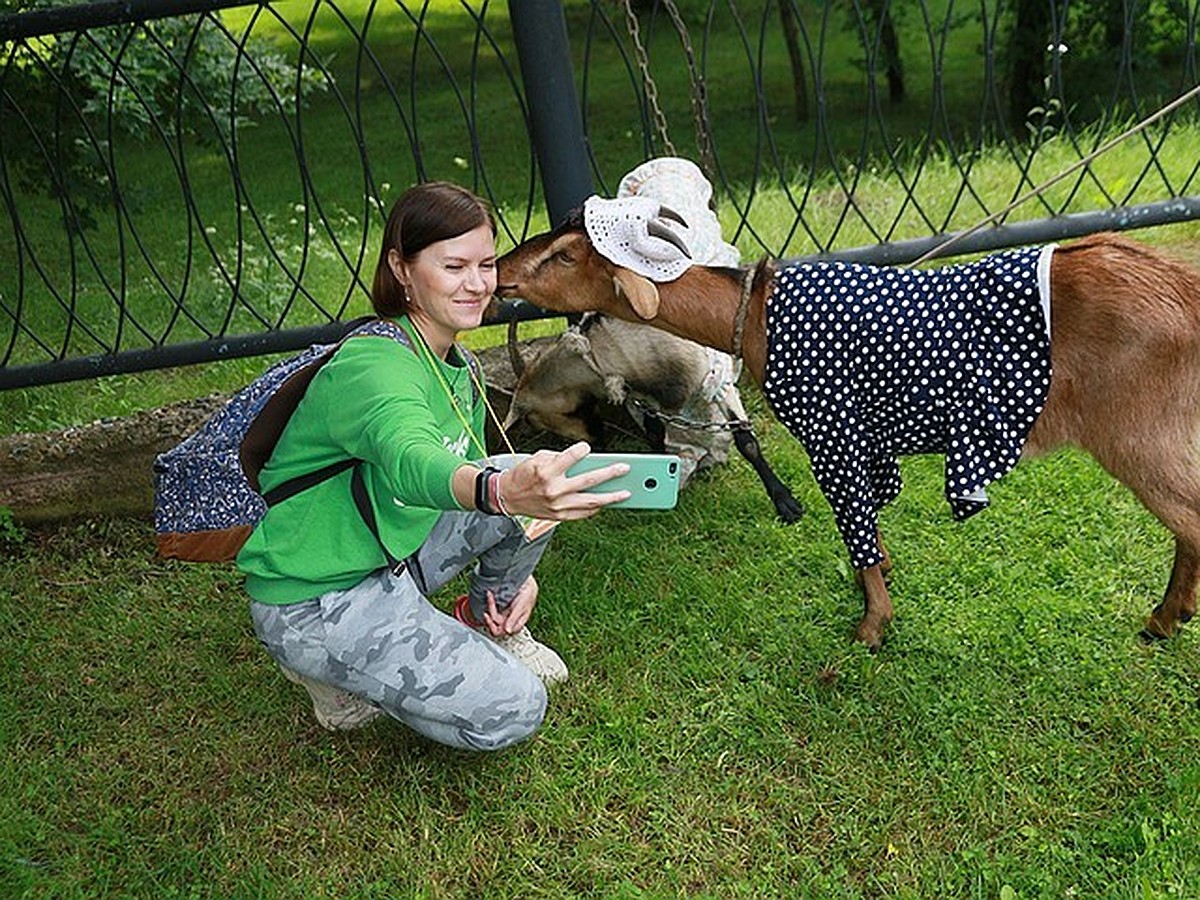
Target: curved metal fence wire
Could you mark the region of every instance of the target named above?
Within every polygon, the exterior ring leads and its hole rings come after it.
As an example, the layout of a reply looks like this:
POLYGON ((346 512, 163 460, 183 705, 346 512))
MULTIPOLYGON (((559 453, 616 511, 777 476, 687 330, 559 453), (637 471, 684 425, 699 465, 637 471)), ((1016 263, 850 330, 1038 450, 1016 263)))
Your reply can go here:
MULTIPOLYGON (((0 14, 0 187, 8 226, 0 229, 0 389, 296 348, 329 333, 338 321, 366 311, 380 230, 391 201, 411 183, 439 177, 460 182, 489 198, 498 210, 504 246, 546 226, 541 155, 530 136, 531 94, 523 84, 508 4, 302 0, 273 4, 186 0, 103 1, 0 14)), ((579 164, 598 192, 612 193, 622 175, 652 155, 676 154, 695 159, 712 179, 726 234, 748 256, 841 256, 881 262, 910 262, 952 234, 970 231, 955 253, 1198 217, 1197 101, 1189 99, 1111 147, 1112 139, 1195 87, 1198 0, 1022 0, 962 5, 954 0, 850 0, 842 4, 788 0, 570 0, 562 5, 575 94, 587 141, 579 164)))

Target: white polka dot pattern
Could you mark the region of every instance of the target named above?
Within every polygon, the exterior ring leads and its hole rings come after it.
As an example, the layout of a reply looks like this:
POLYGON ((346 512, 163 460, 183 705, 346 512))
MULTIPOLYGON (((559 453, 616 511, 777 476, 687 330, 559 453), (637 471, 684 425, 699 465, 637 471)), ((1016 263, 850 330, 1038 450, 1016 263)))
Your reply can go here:
POLYGON ((1038 282, 1038 247, 1000 253, 974 263, 926 271, 835 263, 795 265, 780 271, 767 311, 767 355, 764 391, 779 420, 806 446, 815 478, 831 507, 855 569, 863 569, 883 561, 877 540, 877 511, 897 496, 902 487, 897 456, 921 453, 945 453, 946 495, 956 518, 963 519, 988 505, 982 489, 1012 469, 1046 398, 1050 379, 1049 335, 1038 282))

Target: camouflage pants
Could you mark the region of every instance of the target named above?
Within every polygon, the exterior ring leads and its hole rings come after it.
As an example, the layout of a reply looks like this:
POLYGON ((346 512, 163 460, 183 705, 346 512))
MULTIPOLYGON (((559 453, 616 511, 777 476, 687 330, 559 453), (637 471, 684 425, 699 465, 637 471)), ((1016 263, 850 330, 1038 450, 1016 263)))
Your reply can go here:
POLYGON ((473 612, 481 622, 489 589, 503 608, 533 571, 551 537, 549 532, 531 541, 512 519, 475 512, 449 511, 442 514, 424 544, 405 563, 399 575, 382 569, 353 587, 294 604, 278 605, 250 602, 255 631, 274 659, 293 671, 365 698, 427 738, 458 748, 480 750, 499 749, 531 736, 543 721, 547 699, 544 686, 534 673, 490 640, 436 609, 426 598, 475 561, 469 589, 473 612))

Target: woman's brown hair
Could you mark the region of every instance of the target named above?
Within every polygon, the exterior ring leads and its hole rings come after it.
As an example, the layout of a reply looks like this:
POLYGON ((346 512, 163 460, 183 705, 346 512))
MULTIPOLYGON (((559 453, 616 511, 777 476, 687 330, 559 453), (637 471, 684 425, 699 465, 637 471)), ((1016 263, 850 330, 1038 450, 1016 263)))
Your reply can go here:
POLYGON ((435 242, 457 237, 486 224, 494 236, 497 230, 493 213, 486 201, 461 186, 448 182, 434 181, 417 185, 404 192, 396 201, 388 217, 372 288, 372 304, 377 315, 391 317, 406 314, 409 304, 404 288, 395 277, 388 262, 389 251, 396 250, 405 261, 412 261, 419 252, 435 242))

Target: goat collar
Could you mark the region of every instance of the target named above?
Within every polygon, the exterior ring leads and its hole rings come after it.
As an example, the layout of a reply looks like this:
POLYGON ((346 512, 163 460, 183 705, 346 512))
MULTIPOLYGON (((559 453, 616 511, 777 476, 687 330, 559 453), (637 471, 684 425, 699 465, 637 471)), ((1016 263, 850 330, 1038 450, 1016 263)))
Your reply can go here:
POLYGON ((735 316, 732 343, 732 356, 735 361, 740 362, 742 358, 742 349, 744 330, 749 308, 749 303, 751 296, 757 268, 751 265, 743 274, 739 304, 735 316))

